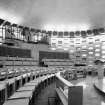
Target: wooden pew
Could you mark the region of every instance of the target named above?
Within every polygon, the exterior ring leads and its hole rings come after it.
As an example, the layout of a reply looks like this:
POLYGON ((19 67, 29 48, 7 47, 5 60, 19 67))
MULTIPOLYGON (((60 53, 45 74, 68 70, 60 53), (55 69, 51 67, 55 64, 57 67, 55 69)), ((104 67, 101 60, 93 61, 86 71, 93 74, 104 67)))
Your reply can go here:
POLYGON ((24 86, 20 88, 15 92, 27 91, 34 91, 35 90, 35 86, 24 86))
POLYGON ((33 91, 22 91, 18 92, 15 92, 9 99, 8 97, 8 101, 11 100, 23 99, 27 99, 29 103, 27 103, 28 105, 32 104, 34 100, 32 100, 33 96, 33 91))
POLYGON ((3 105, 29 105, 29 102, 30 100, 26 98, 21 99, 23 98, 19 99, 11 100, 6 101, 3 105))
POLYGON ((10 79, 8 79, 4 81, 2 81, 2 85, 5 81, 5 93, 4 91, 5 95, 5 99, 6 101, 8 97, 8 101, 5 102, 4 105, 9 105, 12 101, 13 103, 11 105, 14 103, 16 103, 20 102, 20 105, 21 105, 21 104, 22 99, 24 103, 23 104, 23 105, 27 105, 34 102, 32 98, 33 98, 33 94, 35 97, 36 92, 38 95, 40 91, 51 82, 52 82, 52 79, 51 79, 54 75, 55 74, 51 75, 46 75, 33 79, 35 80, 30 80, 28 83, 27 79, 27 75, 28 77, 29 75, 28 76, 27 73, 23 74, 20 76, 10 79), (17 84, 19 85, 17 88, 17 84), (21 83, 24 82, 24 84, 21 83), (19 83, 16 82, 18 81, 19 83))

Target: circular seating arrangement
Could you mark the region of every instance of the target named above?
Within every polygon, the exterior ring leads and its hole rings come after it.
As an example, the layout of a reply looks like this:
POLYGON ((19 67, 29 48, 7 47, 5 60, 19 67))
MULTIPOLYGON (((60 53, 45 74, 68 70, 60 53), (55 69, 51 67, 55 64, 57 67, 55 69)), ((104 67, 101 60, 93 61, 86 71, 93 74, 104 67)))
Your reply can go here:
POLYGON ((54 81, 56 71, 51 72, 50 70, 50 72, 46 69, 47 70, 40 68, 43 70, 37 71, 35 70, 29 73, 30 72, 26 73, 25 73, 13 78, 2 80, 4 81, 0 81, 0 105, 14 105, 16 103, 22 105, 32 105, 30 104, 34 103, 34 99, 32 98, 34 98, 39 94, 41 90, 54 81))

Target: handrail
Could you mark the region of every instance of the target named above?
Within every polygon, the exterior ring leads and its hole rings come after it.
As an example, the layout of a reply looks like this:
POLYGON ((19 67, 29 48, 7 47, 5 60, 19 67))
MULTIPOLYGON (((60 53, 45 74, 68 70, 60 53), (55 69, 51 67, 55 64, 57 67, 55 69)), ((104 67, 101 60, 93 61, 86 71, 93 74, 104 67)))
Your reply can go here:
POLYGON ((60 76, 60 72, 56 74, 56 77, 61 81, 67 86, 69 87, 74 85, 67 80, 60 76))
POLYGON ((78 86, 74 85, 67 80, 63 78, 60 74, 60 72, 56 74, 56 91, 63 105, 82 105, 83 101, 83 86, 78 86), (67 93, 66 91, 67 88, 67 93))
POLYGON ((56 91, 61 100, 63 104, 64 105, 68 105, 68 99, 67 98, 60 89, 56 88, 56 91))

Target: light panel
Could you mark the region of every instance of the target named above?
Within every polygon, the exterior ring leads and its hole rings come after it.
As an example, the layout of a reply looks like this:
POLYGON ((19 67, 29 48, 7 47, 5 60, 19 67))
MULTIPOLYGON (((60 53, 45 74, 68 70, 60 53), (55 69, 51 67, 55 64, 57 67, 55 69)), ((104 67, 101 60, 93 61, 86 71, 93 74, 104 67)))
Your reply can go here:
POLYGON ((80 31, 82 30, 86 30, 90 28, 91 27, 87 24, 81 24, 83 23, 79 24, 73 24, 69 25, 59 24, 57 26, 57 22, 56 24, 47 24, 43 26, 44 29, 48 31, 48 30, 55 31, 75 31, 80 30, 80 31))

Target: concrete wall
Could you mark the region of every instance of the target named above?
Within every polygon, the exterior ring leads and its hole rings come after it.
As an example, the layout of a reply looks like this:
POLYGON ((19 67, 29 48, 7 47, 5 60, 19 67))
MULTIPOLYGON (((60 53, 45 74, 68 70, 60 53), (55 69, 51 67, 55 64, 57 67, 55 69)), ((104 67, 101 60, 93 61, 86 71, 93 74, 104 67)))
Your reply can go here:
POLYGON ((49 51, 50 49, 49 50, 48 45, 40 44, 35 44, 37 45, 33 45, 32 52, 32 56, 37 60, 39 60, 39 51, 49 51))
POLYGON ((43 44, 32 44, 24 43, 20 42, 22 43, 19 42, 19 46, 22 48, 29 49, 31 50, 31 54, 32 56, 35 60, 39 60, 39 51, 51 51, 49 47, 49 45, 43 44))

